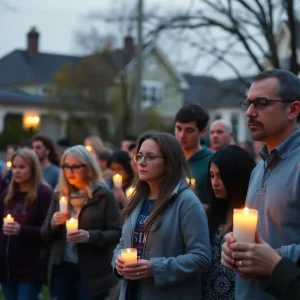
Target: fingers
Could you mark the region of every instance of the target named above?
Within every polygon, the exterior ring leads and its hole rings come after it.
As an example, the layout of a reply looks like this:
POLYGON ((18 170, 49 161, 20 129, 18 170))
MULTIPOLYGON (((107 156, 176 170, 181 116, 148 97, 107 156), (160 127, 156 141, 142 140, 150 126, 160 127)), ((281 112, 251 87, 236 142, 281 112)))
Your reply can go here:
POLYGON ((233 268, 234 267, 234 263, 235 263, 233 257, 233 252, 229 247, 228 243, 225 242, 222 246, 222 251, 221 255, 222 259, 224 262, 224 264, 233 266, 233 267, 230 268, 233 268))
POLYGON ((18 234, 19 230, 19 227, 16 222, 13 222, 5 224, 3 226, 3 233, 6 235, 14 235, 18 234))
POLYGON ((235 242, 234 235, 233 237, 233 232, 229 232, 229 233, 225 235, 225 243, 231 244, 235 242))
POLYGON ((241 242, 237 243, 234 243, 230 245, 230 249, 234 251, 250 251, 254 250, 256 245, 253 243, 248 243, 241 242))

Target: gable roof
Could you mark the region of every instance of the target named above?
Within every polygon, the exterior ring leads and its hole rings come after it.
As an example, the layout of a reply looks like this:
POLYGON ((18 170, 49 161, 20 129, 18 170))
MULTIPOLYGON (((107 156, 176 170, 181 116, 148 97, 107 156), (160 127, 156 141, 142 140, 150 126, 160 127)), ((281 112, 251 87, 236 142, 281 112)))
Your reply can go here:
MULTIPOLYGON (((239 107, 240 103, 245 97, 248 87, 248 86, 239 79, 231 79, 220 81, 212 77, 202 76, 197 76, 190 74, 184 74, 185 78, 189 84, 190 88, 185 92, 184 99, 185 103, 197 103, 201 104, 204 108, 210 110, 219 108, 234 107, 239 107)), ((250 84, 250 78, 243 79, 250 84)))
MULTIPOLYGON (((21 106, 19 105, 30 106, 40 106, 44 107, 46 105, 51 103, 51 105, 55 107, 55 106, 60 104, 61 100, 57 97, 48 97, 42 96, 32 95, 20 90, 14 89, 4 89, 0 88, 0 105, 16 105, 21 106)), ((72 106, 73 107, 78 108, 82 107, 82 101, 80 101, 80 99, 73 98, 71 99, 70 99, 72 106)))
POLYGON ((40 53, 36 56, 32 56, 25 50, 16 50, 0 59, 0 86, 4 86, 19 83, 37 82, 42 83, 48 83, 52 81, 52 74, 60 68, 64 63, 69 63, 74 64, 79 61, 79 57, 74 56, 60 55, 56 54, 40 53))

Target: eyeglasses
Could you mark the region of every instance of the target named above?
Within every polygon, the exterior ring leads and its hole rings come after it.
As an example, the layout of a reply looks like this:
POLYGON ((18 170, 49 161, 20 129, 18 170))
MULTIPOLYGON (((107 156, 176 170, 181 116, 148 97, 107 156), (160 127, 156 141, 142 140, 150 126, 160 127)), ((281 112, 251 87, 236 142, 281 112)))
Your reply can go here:
POLYGON ((86 166, 85 164, 81 164, 79 165, 75 165, 71 166, 67 165, 62 165, 61 167, 64 171, 66 170, 70 170, 68 171, 74 172, 74 170, 80 170, 78 169, 82 168, 86 166))
POLYGON ((149 154, 151 155, 135 154, 134 157, 134 161, 137 163, 141 163, 143 161, 148 162, 152 162, 156 159, 159 158, 163 158, 165 157, 149 154))
POLYGON ((240 104, 241 108, 243 111, 247 111, 251 104, 253 104, 255 109, 258 110, 263 110, 267 108, 265 107, 272 105, 272 103, 276 102, 280 102, 287 103, 295 102, 298 100, 275 100, 263 98, 257 98, 252 101, 251 101, 248 99, 243 100, 240 104))

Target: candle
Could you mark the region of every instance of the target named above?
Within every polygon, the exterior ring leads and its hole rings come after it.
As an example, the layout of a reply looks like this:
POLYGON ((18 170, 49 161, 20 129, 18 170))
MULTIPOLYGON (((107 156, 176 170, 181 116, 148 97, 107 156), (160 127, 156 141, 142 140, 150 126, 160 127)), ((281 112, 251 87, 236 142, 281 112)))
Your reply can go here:
POLYGON ((66 224, 67 232, 68 233, 74 232, 78 230, 78 220, 73 218, 70 218, 72 219, 67 220, 66 224))
POLYGON ((63 196, 62 196, 59 202, 60 210, 60 212, 67 212, 68 210, 68 198, 63 196))
POLYGON ((129 198, 133 193, 135 189, 134 187, 129 187, 126 191, 126 197, 129 198))
POLYGON ((113 176, 113 182, 115 187, 118 188, 122 188, 122 175, 118 174, 117 174, 113 176))
POLYGON ((239 242, 254 242, 255 240, 255 233, 257 225, 258 217, 258 211, 254 209, 249 209, 246 207, 243 209, 234 209, 233 222, 233 235, 236 241, 239 242))
POLYGON ((190 184, 191 187, 194 191, 196 183, 196 182, 195 178, 191 178, 187 177, 186 180, 187 183, 190 184))
POLYGON ((137 249, 133 248, 124 248, 126 249, 122 249, 121 252, 122 259, 123 259, 125 264, 137 263, 137 249))
POLYGON ((86 150, 88 150, 90 153, 92 151, 92 147, 90 145, 86 145, 88 146, 85 146, 86 150))
POLYGON ((9 170, 12 166, 12 162, 11 161, 7 161, 6 165, 9 170))
POLYGON ((9 213, 6 218, 5 216, 3 220, 4 224, 15 222, 14 221, 14 219, 9 213))

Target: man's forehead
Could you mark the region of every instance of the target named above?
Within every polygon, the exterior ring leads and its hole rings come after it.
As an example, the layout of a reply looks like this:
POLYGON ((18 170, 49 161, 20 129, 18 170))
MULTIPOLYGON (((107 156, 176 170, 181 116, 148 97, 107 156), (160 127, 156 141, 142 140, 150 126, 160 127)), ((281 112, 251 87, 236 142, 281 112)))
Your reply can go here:
POLYGON ((189 122, 176 122, 176 124, 174 125, 179 126, 185 128, 196 128, 197 126, 196 121, 191 121, 189 122))
POLYGON ((269 78, 266 78, 253 82, 248 91, 248 98, 251 99, 259 98, 264 97, 264 98, 273 97, 275 96, 278 89, 279 81, 277 78, 273 77, 269 78))

